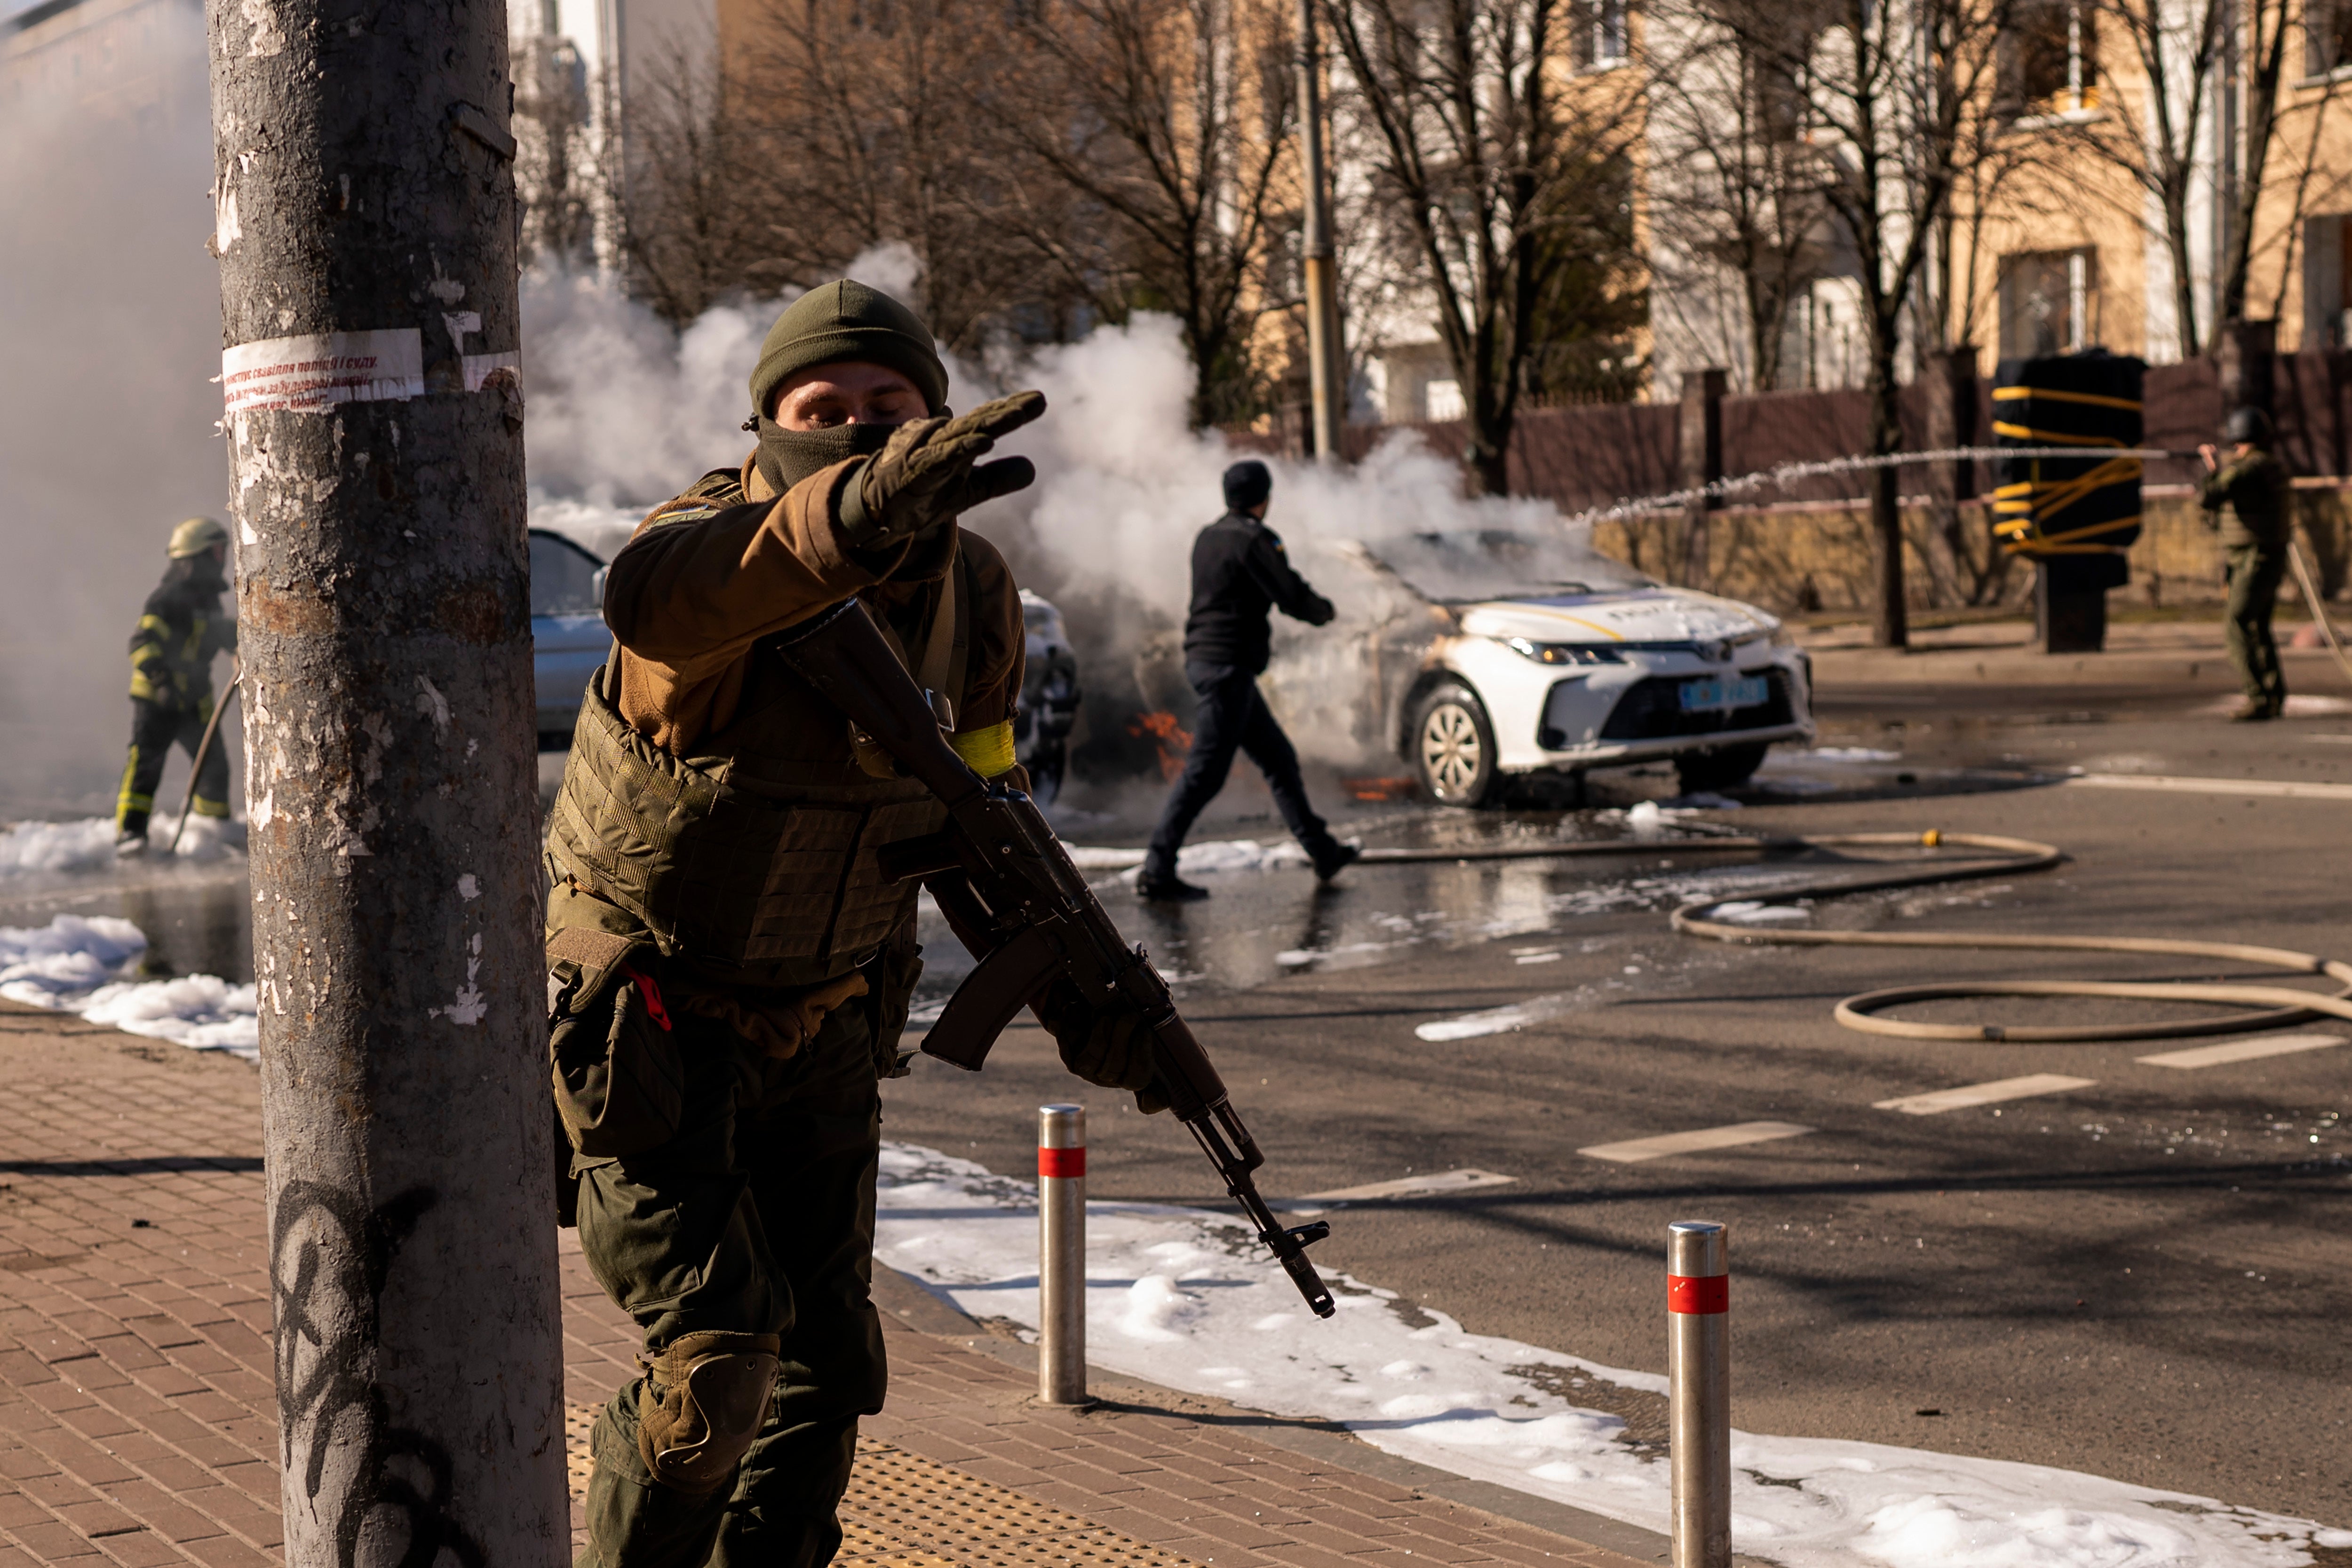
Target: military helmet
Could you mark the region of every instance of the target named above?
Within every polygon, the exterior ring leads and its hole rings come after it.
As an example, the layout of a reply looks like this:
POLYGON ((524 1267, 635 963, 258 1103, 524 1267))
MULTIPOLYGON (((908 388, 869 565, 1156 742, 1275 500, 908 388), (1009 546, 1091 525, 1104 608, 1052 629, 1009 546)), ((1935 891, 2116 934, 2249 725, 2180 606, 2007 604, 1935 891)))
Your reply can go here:
POLYGON ((216 547, 227 545, 229 535, 221 522, 209 517, 199 517, 188 518, 176 527, 169 539, 168 557, 175 559, 194 557, 216 547))
POLYGON ((2273 437, 2273 425, 2269 417, 2261 408, 2246 405, 2233 409, 2228 416, 2224 432, 2225 440, 2231 444, 2245 444, 2265 449, 2270 446, 2273 437))

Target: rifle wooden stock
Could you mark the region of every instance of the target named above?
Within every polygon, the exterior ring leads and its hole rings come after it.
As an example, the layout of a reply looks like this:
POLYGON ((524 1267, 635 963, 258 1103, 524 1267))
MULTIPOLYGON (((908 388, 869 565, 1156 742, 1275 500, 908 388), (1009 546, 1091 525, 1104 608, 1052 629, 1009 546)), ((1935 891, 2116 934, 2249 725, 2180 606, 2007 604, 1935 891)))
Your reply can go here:
POLYGON ((970 1070, 979 1070, 998 1036, 1024 1007, 1034 1007, 1055 978, 1066 978, 1092 1004, 1130 1007, 1156 1042, 1156 1086, 1203 1149, 1234 1198, 1318 1315, 1330 1316, 1336 1306, 1304 1249, 1328 1234, 1328 1224, 1283 1228, 1257 1192, 1251 1174, 1265 1157, 1230 1103, 1224 1083, 1176 1009, 1171 989, 1139 948, 1129 948, 1034 804, 1024 793, 982 781, 949 744, 931 708, 860 603, 853 599, 780 635, 777 650, 799 674, 948 806, 947 831, 891 844, 881 852, 882 870, 894 880, 922 879, 956 935, 979 962, 925 1037, 923 1051, 970 1070))

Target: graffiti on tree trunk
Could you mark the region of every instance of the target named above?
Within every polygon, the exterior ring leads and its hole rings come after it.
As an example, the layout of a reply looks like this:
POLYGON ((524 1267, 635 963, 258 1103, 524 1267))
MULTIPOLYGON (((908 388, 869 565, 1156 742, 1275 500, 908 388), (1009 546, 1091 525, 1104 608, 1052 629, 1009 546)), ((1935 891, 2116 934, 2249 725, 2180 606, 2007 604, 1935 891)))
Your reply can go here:
POLYGON ((451 1516, 453 1466, 447 1450, 425 1434, 395 1426, 375 1373, 379 1342, 379 1302, 394 1260, 437 1195, 415 1187, 369 1212, 345 1192, 316 1182, 294 1181, 278 1195, 272 1247, 277 1386, 285 1468, 290 1476, 299 1456, 304 1493, 331 1531, 340 1568, 353 1568, 362 1534, 405 1527, 406 1542, 398 1568, 430 1568, 445 1550, 467 1568, 482 1568, 483 1550, 451 1516))

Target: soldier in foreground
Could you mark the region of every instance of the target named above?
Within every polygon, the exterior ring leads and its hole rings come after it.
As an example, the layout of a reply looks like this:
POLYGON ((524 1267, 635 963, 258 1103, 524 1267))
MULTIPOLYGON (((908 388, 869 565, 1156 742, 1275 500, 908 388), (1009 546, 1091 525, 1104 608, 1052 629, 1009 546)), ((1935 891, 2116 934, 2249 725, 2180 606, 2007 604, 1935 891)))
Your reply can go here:
POLYGON ((1182 775, 1167 802, 1137 879, 1137 893, 1145 900, 1187 902, 1209 897, 1207 890, 1182 881, 1177 874, 1178 855, 1192 824, 1226 781, 1235 752, 1245 752, 1263 772, 1284 821, 1308 853, 1318 879, 1327 883, 1360 853, 1337 841, 1309 804, 1295 749, 1255 685, 1269 662, 1272 608, 1315 627, 1329 623, 1335 610, 1291 567, 1279 538, 1263 524, 1273 487, 1265 463, 1244 459, 1222 476, 1226 514, 1197 536, 1192 563, 1192 591, 1184 639, 1185 674, 1200 698, 1192 745, 1182 775))
MULTIPOLYGON (((846 281, 821 287, 785 310, 766 340, 751 382, 758 449, 655 510, 610 568, 604 609, 617 648, 586 695, 550 831, 549 959, 558 1105, 570 1141, 568 1178, 583 1253, 607 1291, 644 1329, 644 1376, 620 1388, 594 1425, 585 1564, 611 1568, 712 1564, 821 1568, 842 1541, 835 1510, 850 1477, 858 1415, 879 1410, 887 1377, 878 1320, 869 1299, 881 1078, 903 1071, 898 1048, 920 963, 913 932, 917 883, 885 880, 877 851, 941 827, 945 809, 783 661, 776 636, 853 596, 861 600, 976 773, 1016 780, 1011 723, 1022 685, 1024 630, 1016 587, 1000 554, 955 522, 961 511, 1032 482, 1025 459, 980 463, 997 437, 1038 417, 1045 400, 1030 392, 947 419, 948 375, 919 318, 887 296, 846 281)), ((1119 1019, 1046 1006, 1072 1071, 1107 1087, 1144 1088, 1153 1067, 1119 1019)))
POLYGON ((2205 444, 2198 449, 2208 471, 2199 497, 2210 527, 2219 527, 2227 562, 2227 608, 2225 632, 2228 651, 2241 678, 2246 700, 2231 716, 2236 722, 2262 722, 2283 715, 2287 694, 2272 627, 2277 592, 2286 567, 2293 517, 2291 478, 2284 463, 2272 453, 2273 427, 2267 415, 2259 408, 2241 407, 2231 413, 2223 434, 2233 448, 2228 464, 2220 464, 2215 445, 2205 444))
MULTIPOLYGON (((227 532, 216 519, 194 517, 181 523, 169 538, 167 568, 161 583, 147 600, 130 641, 132 727, 129 754, 119 792, 115 853, 125 858, 145 853, 153 801, 171 748, 176 742, 194 758, 215 706, 210 672, 216 654, 236 650, 236 621, 221 612, 220 597, 226 590, 227 532)), ((191 810, 197 815, 225 821, 230 814, 226 747, 209 747, 195 778, 191 810)))

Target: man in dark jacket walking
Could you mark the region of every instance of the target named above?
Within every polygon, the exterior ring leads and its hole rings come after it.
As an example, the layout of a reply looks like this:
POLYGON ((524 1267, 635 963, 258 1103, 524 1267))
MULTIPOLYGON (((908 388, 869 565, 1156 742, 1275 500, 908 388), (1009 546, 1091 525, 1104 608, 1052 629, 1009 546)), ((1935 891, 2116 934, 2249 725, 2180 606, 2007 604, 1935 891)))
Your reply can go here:
POLYGON ((1198 536, 1192 556, 1192 590, 1184 643, 1186 675, 1201 700, 1186 768, 1165 808, 1137 882, 1138 894, 1148 900, 1191 901, 1207 897, 1207 891, 1177 876, 1178 853, 1193 821, 1223 787, 1236 750, 1245 752, 1264 774, 1286 826, 1308 852, 1319 879, 1328 882, 1360 852, 1336 841, 1308 803, 1296 751, 1257 690, 1256 678, 1269 663, 1271 609, 1319 627, 1333 619, 1334 609, 1291 568, 1279 538, 1263 524, 1273 484, 1265 464, 1252 459, 1231 465, 1222 476, 1227 513, 1198 536))

